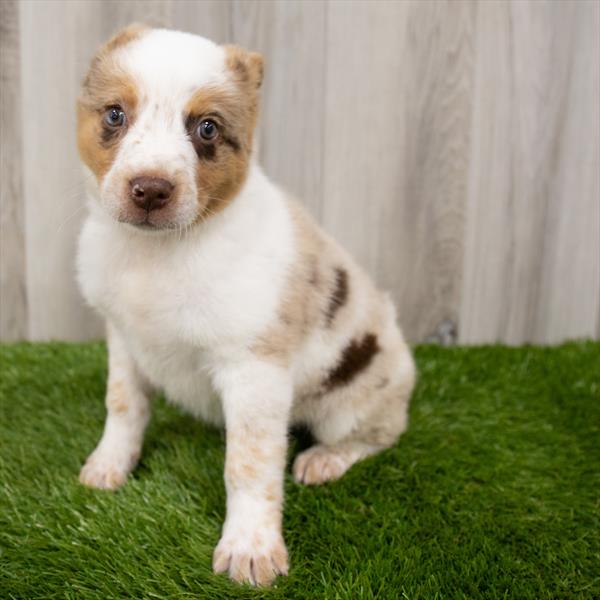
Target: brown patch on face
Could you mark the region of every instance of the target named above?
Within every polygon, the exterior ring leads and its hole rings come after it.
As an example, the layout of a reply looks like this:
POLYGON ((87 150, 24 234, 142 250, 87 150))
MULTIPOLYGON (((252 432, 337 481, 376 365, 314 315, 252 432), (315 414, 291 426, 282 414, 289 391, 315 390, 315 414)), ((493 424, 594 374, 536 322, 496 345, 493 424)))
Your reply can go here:
POLYGON ((234 46, 225 46, 226 57, 225 62, 229 76, 228 85, 207 87, 197 91, 185 106, 185 125, 198 157, 196 176, 199 203, 202 208, 201 218, 213 215, 226 207, 239 191, 247 175, 248 165, 252 151, 253 136, 258 114, 258 89, 262 76, 262 60, 258 55, 234 46), (204 120, 214 121, 219 132, 215 140, 204 140, 199 134, 199 128, 204 120))
POLYGON ((340 361, 328 375, 324 383, 325 390, 330 391, 340 386, 346 385, 351 382, 354 378, 368 367, 377 353, 380 349, 377 338, 374 334, 368 333, 360 340, 352 340, 343 351, 340 361))
POLYGON ((133 121, 138 100, 136 87, 131 77, 122 70, 115 59, 115 51, 143 35, 145 28, 134 24, 118 33, 98 51, 83 82, 80 96, 77 103, 77 133, 78 147, 81 158, 99 180, 104 176, 112 164, 120 141, 127 132, 127 124, 133 121), (123 127, 110 128, 103 120, 106 110, 114 106, 122 107, 127 119, 123 127))
POLYGON ((348 297, 348 275, 345 269, 338 267, 335 270, 335 282, 334 287, 326 313, 326 320, 327 326, 331 326, 338 310, 346 304, 348 297))

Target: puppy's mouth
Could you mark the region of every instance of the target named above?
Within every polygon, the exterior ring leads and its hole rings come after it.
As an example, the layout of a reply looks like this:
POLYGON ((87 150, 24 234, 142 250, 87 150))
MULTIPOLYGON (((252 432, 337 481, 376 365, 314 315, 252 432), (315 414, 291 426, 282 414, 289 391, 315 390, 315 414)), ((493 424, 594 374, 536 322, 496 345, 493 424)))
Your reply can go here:
POLYGON ((153 212, 147 212, 140 216, 133 217, 124 215, 120 216, 118 220, 119 222, 136 228, 137 229, 145 231, 158 231, 178 229, 179 225, 163 218, 155 218, 158 216, 153 212))

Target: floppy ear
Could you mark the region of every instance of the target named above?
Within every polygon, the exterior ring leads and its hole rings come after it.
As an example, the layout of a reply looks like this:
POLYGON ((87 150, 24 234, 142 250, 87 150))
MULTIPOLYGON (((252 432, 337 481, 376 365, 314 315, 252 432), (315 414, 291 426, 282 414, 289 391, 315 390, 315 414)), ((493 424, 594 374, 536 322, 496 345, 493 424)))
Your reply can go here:
POLYGON ((141 36, 142 34, 150 29, 148 26, 140 23, 133 23, 120 30, 102 47, 101 51, 108 53, 117 48, 125 45, 131 41, 141 36))
POLYGON ((247 51, 239 46, 231 45, 225 45, 224 47, 226 54, 226 62, 227 66, 235 75, 238 81, 250 84, 256 89, 260 87, 263 79, 264 63, 261 53, 247 51))

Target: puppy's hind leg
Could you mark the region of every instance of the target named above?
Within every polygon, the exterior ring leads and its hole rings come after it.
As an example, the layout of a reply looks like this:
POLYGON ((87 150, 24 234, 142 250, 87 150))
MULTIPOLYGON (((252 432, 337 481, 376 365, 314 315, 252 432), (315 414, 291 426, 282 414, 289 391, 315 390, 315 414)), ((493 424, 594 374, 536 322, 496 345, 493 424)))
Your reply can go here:
POLYGON ((105 489, 116 489, 125 483, 128 475, 136 465, 142 448, 143 436, 150 414, 149 401, 146 387, 138 370, 127 351, 119 334, 110 324, 108 330, 109 372, 106 397, 107 415, 103 435, 98 445, 81 470, 79 478, 81 483, 90 487, 105 489))
POLYGON ((369 410, 361 413, 357 420, 351 419, 343 412, 356 410, 356 405, 352 409, 351 391, 346 398, 340 397, 335 400, 337 408, 328 415, 326 419, 314 424, 313 428, 316 439, 320 442, 297 456, 293 466, 293 475, 297 482, 312 485, 324 483, 339 478, 354 464, 393 445, 407 427, 409 398, 414 382, 414 367, 411 359, 405 363, 407 368, 400 382, 384 390, 372 389, 370 398, 364 400, 369 410), (352 423, 345 432, 341 431, 337 423, 352 423))

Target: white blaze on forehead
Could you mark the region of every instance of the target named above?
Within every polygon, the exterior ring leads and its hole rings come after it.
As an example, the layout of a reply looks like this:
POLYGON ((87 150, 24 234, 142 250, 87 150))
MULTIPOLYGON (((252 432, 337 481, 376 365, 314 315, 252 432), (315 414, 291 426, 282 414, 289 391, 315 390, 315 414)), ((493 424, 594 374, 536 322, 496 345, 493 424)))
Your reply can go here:
POLYGON ((147 98, 168 97, 173 100, 177 96, 183 103, 197 89, 207 85, 226 83, 225 50, 210 40, 189 33, 160 29, 155 29, 148 32, 122 49, 119 63, 135 80, 141 94, 147 98))
POLYGON ((167 179, 178 189, 177 201, 173 206, 169 224, 174 227, 191 223, 198 214, 197 181, 198 158, 185 126, 185 107, 195 92, 208 86, 224 86, 231 85, 226 65, 226 50, 201 36, 161 29, 148 31, 117 50, 114 57, 118 66, 132 80, 136 90, 137 102, 131 113, 128 128, 120 143, 114 160, 102 183, 101 193, 110 213, 118 220, 127 204, 130 181, 135 177, 149 174, 167 179))

